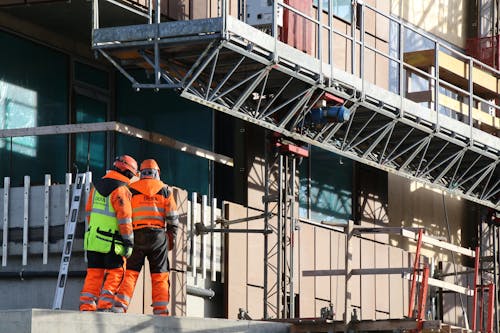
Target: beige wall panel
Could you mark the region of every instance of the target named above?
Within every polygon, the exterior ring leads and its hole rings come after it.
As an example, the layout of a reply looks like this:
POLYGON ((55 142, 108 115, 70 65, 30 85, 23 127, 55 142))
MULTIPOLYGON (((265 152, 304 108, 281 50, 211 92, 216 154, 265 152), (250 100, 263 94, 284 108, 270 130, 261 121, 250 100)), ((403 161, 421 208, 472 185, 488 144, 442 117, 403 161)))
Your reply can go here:
MULTIPOLYGON (((273 233, 268 235, 268 239, 269 249, 274 248, 274 250, 270 250, 270 254, 268 259, 269 261, 269 265, 273 267, 277 267, 277 254, 275 248, 277 241, 277 233, 273 233)), ((271 317, 277 317, 275 311, 277 302, 277 298, 275 293, 273 294, 275 295, 269 296, 268 301, 269 306, 268 309, 268 315, 271 317)), ((268 272, 268 284, 269 288, 276 285, 277 281, 277 273, 271 269, 268 272)), ((271 227, 276 230, 277 222, 277 216, 271 218, 269 222, 271 227)), ((263 251, 263 245, 263 236, 261 236, 262 240, 261 242, 263 251)), ((275 292, 275 286, 273 291, 275 292)))
POLYGON ((388 43, 387 43, 378 39, 376 41, 376 49, 383 54, 376 54, 376 64, 375 68, 376 74, 376 82, 377 86, 387 89, 389 88, 389 64, 390 62, 388 58, 383 55, 388 55, 389 49, 388 43))
MULTIPOLYGON (((321 228, 315 228, 315 270, 327 270, 331 269, 330 262, 330 235, 329 231, 321 228)), ((330 276, 319 276, 315 278, 315 294, 316 298, 325 299, 330 299, 330 276)))
MULTIPOLYGON (((263 288, 252 286, 247 286, 248 301, 247 310, 249 314, 252 318, 257 319, 263 318, 263 288)), ((238 313, 238 309, 234 309, 233 312, 238 313)), ((229 314, 232 315, 232 313, 229 314)))
POLYGON ((379 311, 376 311, 376 318, 374 319, 379 320, 383 320, 390 319, 390 317, 388 313, 379 311))
MULTIPOLYGON (((338 33, 334 33, 333 40, 333 47, 334 67, 345 71, 350 72, 351 64, 350 66, 351 56, 350 58, 351 50, 351 44, 349 40, 343 36, 339 35, 338 33)), ((349 25, 342 21, 335 18, 333 22, 334 31, 344 34, 350 35, 350 25, 349 25)))
MULTIPOLYGON (((444 292, 443 295, 443 321, 447 323, 455 324, 456 322, 457 316, 460 312, 460 304, 456 304, 458 299, 456 293, 448 293, 444 292)), ((443 273, 453 273, 454 271, 453 265, 450 263, 443 263, 443 273)), ((447 276, 443 278, 444 282, 454 283, 455 276, 447 276)))
MULTIPOLYGON (((248 206, 254 208, 264 210, 264 204, 262 198, 265 192, 265 165, 264 158, 256 155, 264 153, 256 153, 250 155, 254 155, 248 163, 248 169, 249 167, 248 176, 248 206)), ((253 141, 252 144, 247 146, 249 150, 263 148, 263 141, 261 146, 260 146, 253 141)), ((261 142, 260 138, 255 138, 255 140, 261 142)), ((274 183, 274 178, 270 182, 274 183)), ((263 132, 259 132, 263 134, 264 136, 263 132)))
MULTIPOLYGON (((146 257, 145 262, 143 269, 144 273, 144 314, 153 314, 153 308, 151 307, 152 301, 152 287, 150 270, 150 266, 148 261, 146 257)), ((171 303, 170 308, 171 309, 173 309, 171 303)))
POLYGON ((191 19, 198 19, 205 18, 209 17, 210 13, 210 0, 190 0, 191 4, 191 19))
MULTIPOLYGON (((354 306, 359 308, 361 305, 361 279, 359 275, 354 275, 350 278, 351 294, 351 304, 354 306)), ((356 237, 351 238, 352 248, 352 269, 360 268, 361 260, 361 255, 360 251, 361 247, 361 240, 356 237)), ((347 309, 350 314, 353 309, 347 309)), ((358 316, 359 318, 359 311, 358 316)))
MULTIPOLYGON (((376 66, 376 53, 368 48, 365 48, 364 55, 364 65, 365 63, 364 72, 364 79, 372 84, 376 84, 375 76, 376 66)), ((365 44, 373 48, 375 47, 376 38, 369 35, 365 35, 365 44)))
POLYGON ((141 271, 136 284, 132 298, 129 305, 127 313, 138 314, 142 314, 144 313, 144 309, 143 307, 145 303, 144 300, 144 267, 141 271))
MULTIPOLYGON (((390 174, 388 176, 389 192, 389 217, 392 226, 413 227, 425 226, 427 234, 447 240, 447 230, 445 216, 445 207, 450 225, 451 242, 454 244, 469 247, 473 245, 474 226, 477 222, 477 206, 467 201, 445 194, 443 203, 443 193, 435 189, 428 188, 422 184, 390 174)), ((439 248, 423 247, 422 255, 433 256, 438 260, 451 261, 450 251, 443 251, 439 248)), ((415 251, 415 243, 392 235, 391 243, 411 252, 415 251)))
MULTIPOLYGON (((225 286, 227 291, 227 319, 237 319, 238 309, 242 308, 246 309, 248 307, 247 296, 247 249, 246 245, 247 239, 247 234, 229 233, 226 238, 227 242, 227 260, 225 264, 226 272, 225 286)), ((247 217, 247 209, 240 205, 229 203, 227 219, 231 220, 241 218, 247 217)), ((239 228, 242 226, 234 225, 229 228, 239 228)))
POLYGON ((466 40, 466 25, 464 19, 466 8, 466 0, 443 0, 439 1, 429 0, 392 0, 391 13, 420 28, 442 38, 455 45, 464 48, 466 40))
MULTIPOLYGON (((248 272, 247 283, 253 285, 264 286, 264 280, 264 238, 264 234, 249 233, 247 236, 248 267, 247 268, 248 272)), ((240 224, 239 228, 258 229, 264 229, 264 222, 263 218, 258 220, 253 220, 240 224)), ((248 211, 249 216, 255 216, 261 214, 260 212, 253 210, 248 211)))
POLYGON ((171 273, 170 281, 171 303, 170 311, 172 315, 181 316, 186 314, 186 284, 187 286, 186 276, 187 266, 187 248, 188 244, 187 239, 187 221, 188 199, 188 195, 187 191, 176 188, 172 188, 177 205, 177 209, 179 216, 179 227, 177 235, 176 242, 174 249, 169 252, 169 258, 171 267, 174 269, 171 273))
POLYGON ((314 307, 315 303, 314 301, 315 297, 315 277, 302 277, 302 271, 307 270, 315 270, 315 249, 316 245, 314 241, 315 227, 307 224, 303 223, 299 233, 299 242, 300 252, 298 260, 300 271, 300 297, 299 301, 300 317, 313 317, 317 315, 314 307))
MULTIPOLYGON (((372 10, 365 7, 364 19, 365 21, 364 22, 365 32, 373 36, 377 35, 376 34, 376 20, 377 16, 375 11, 372 10)), ((376 7, 376 0, 365 0, 365 3, 371 6, 372 7, 376 7)))
POLYGON ((218 17, 219 15, 218 0, 210 0, 210 8, 209 6, 210 12, 210 17, 218 17))
MULTIPOLYGON (((341 319, 344 311, 345 289, 345 276, 331 276, 331 301, 333 304, 336 314, 336 319, 341 319)), ((334 231, 330 231, 332 247, 331 254, 332 265, 331 263, 331 269, 345 269, 345 235, 342 233, 334 231)))
MULTIPOLYGON (((405 281, 407 280, 402 279, 403 283, 403 313, 407 314, 407 313, 409 306, 410 281, 405 281)), ((410 254, 404 251, 402 251, 403 257, 403 267, 413 267, 413 261, 410 254)))
MULTIPOLYGON (((387 42, 389 41, 389 34, 390 20, 382 15, 377 14, 376 21, 376 35, 379 40, 387 42)), ((377 0, 376 5, 377 9, 383 13, 388 14, 390 13, 390 1, 384 0, 377 0)))
MULTIPOLYGON (((390 287, 389 300, 389 312, 391 318, 402 318, 407 315, 407 308, 404 303, 404 299, 407 298, 403 285, 406 283, 401 276, 397 275, 390 275, 389 278, 390 287)), ((389 247, 389 268, 397 268, 408 267, 404 265, 407 260, 404 260, 405 256, 402 250, 394 247, 389 247)))
MULTIPOLYGON (((364 320, 375 319, 376 286, 375 283, 375 275, 363 275, 360 277, 361 281, 361 311, 360 313, 361 317, 360 319, 364 320)), ((375 243, 361 238, 361 251, 360 255, 361 263, 361 268, 375 268, 375 243)))
MULTIPOLYGON (((376 286, 375 291, 376 310, 383 313, 388 314, 389 312, 389 291, 391 287, 389 283, 390 275, 375 275, 375 282, 376 286)), ((390 251, 389 246, 381 244, 375 243, 375 268, 390 268, 389 259, 389 255, 390 251)), ((377 313, 377 320, 379 316, 379 313, 377 313)))

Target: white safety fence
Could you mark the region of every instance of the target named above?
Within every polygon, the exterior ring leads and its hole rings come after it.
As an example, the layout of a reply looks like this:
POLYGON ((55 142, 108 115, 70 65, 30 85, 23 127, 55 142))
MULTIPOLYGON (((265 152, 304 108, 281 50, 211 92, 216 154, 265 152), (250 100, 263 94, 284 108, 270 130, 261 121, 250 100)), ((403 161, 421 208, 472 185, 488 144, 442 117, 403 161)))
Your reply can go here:
MULTIPOLYGON (((218 202, 215 197, 208 203, 208 195, 201 195, 201 202, 198 202, 200 197, 199 193, 192 193, 190 202, 188 200, 187 229, 188 253, 188 265, 189 275, 195 278, 208 279, 212 281, 217 281, 217 272, 221 273, 220 282, 223 282, 223 252, 222 250, 224 238, 222 232, 209 232, 208 230, 221 228, 217 224, 223 217, 223 209, 217 208, 218 202), (196 233, 196 223, 201 224, 202 228, 208 232, 196 233)), ((201 229, 199 224, 198 228, 201 229)))
MULTIPOLYGON (((70 202, 74 184, 72 174, 66 173, 64 184, 52 184, 51 175, 46 174, 44 178, 44 185, 31 186, 31 176, 24 176, 23 187, 11 187, 11 177, 5 177, 0 206, 0 215, 2 219, 2 249, 1 253, 2 259, 2 267, 6 267, 9 262, 9 256, 21 256, 22 267, 30 264, 28 258, 35 260, 40 254, 43 266, 49 264, 49 253, 61 253, 64 239, 65 227, 70 207, 70 202)), ((82 205, 78 217, 79 222, 84 221, 85 213, 82 205)), ((89 186, 84 188, 84 203, 88 196, 89 186)))

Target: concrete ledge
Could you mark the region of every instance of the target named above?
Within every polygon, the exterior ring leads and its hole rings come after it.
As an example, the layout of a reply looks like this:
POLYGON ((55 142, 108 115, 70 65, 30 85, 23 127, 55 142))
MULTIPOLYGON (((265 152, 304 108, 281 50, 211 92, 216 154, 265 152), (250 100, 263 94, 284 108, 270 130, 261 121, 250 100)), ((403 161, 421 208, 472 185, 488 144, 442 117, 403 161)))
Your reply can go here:
POLYGON ((231 320, 207 318, 163 317, 148 315, 101 313, 40 309, 23 309, 21 310, 8 310, 0 311, 0 333, 44 333, 48 332, 55 333, 86 333, 90 332, 109 333, 139 332, 144 333, 158 333, 162 332, 177 333, 211 332, 240 333, 246 332, 251 333, 289 333, 291 324, 250 321, 231 320))

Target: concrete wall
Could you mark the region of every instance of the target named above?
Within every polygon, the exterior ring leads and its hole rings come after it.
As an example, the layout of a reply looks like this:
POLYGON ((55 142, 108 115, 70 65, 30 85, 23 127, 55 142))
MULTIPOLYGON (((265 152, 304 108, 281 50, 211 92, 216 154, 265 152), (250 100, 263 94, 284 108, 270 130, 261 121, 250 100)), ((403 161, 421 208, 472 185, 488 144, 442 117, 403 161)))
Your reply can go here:
POLYGON ((444 0, 440 1, 428 0, 393 0, 391 4, 391 14, 396 16, 423 30, 431 33, 461 48, 465 48, 467 33, 467 2, 464 0, 444 0))

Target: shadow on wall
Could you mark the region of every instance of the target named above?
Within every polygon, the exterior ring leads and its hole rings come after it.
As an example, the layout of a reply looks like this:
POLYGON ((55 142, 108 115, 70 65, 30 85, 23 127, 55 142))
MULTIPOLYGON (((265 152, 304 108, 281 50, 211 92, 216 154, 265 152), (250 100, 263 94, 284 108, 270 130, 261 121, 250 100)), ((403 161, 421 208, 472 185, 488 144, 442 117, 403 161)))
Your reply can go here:
MULTIPOLYGON (((477 225, 479 221, 478 206, 466 200, 456 197, 437 189, 433 189, 420 183, 412 181, 393 175, 389 175, 389 218, 391 226, 410 227, 425 227, 427 235, 467 248, 476 246, 477 238, 477 225)), ((415 242, 397 237, 391 237, 391 244, 398 246, 408 251, 415 251, 415 242)), ((446 261, 452 259, 448 251, 442 251, 437 248, 427 248, 427 254, 446 261)))

